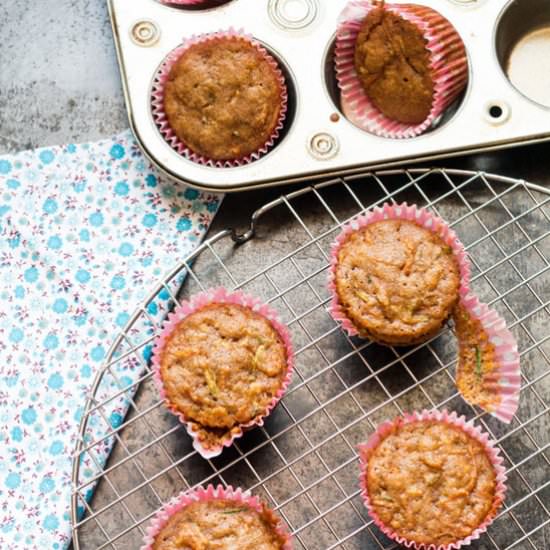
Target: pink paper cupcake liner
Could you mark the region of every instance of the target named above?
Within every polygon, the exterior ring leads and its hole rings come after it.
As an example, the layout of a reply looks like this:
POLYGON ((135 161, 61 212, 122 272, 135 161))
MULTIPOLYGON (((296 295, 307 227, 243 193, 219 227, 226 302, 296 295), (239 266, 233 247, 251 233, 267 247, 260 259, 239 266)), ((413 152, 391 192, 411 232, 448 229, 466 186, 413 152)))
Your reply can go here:
POLYGON ((328 285, 332 296, 328 309, 331 315, 350 336, 363 336, 348 317, 338 298, 335 279, 339 250, 351 234, 375 222, 391 219, 399 219, 411 221, 436 233, 451 249, 459 267, 460 275, 459 300, 462 307, 475 319, 480 321, 495 348, 494 359, 498 366, 487 378, 487 382, 493 382, 492 388, 500 397, 499 406, 494 410, 487 411, 508 424, 518 408, 520 389, 520 363, 517 342, 504 321, 495 310, 480 302, 470 289, 470 280, 471 266, 466 252, 456 233, 448 225, 445 221, 426 210, 415 205, 386 203, 356 218, 344 226, 331 248, 328 285))
POLYGON ((188 433, 193 439, 193 445, 196 451, 204 458, 212 458, 220 455, 225 447, 229 447, 235 439, 242 437, 245 430, 264 425, 264 421, 284 395, 290 383, 294 366, 294 353, 289 332, 286 326, 280 322, 277 312, 269 306, 264 304, 257 298, 247 295, 241 291, 231 292, 223 288, 216 288, 195 295, 188 300, 181 303, 168 317, 163 326, 162 331, 155 341, 152 358, 153 372, 153 377, 166 407, 176 416, 185 427, 188 433), (161 376, 160 363, 161 354, 167 338, 185 317, 211 304, 234 304, 247 307, 269 320, 281 338, 286 348, 287 362, 287 371, 281 387, 263 413, 247 423, 233 427, 225 440, 214 446, 206 446, 200 437, 200 426, 195 422, 186 418, 184 414, 173 406, 167 397, 161 376))
MULTIPOLYGON (((477 403, 473 403, 505 423, 510 423, 519 406, 519 399, 521 387, 520 359, 517 341, 506 325, 505 321, 495 310, 490 308, 487 304, 483 303, 473 294, 469 294, 462 299, 461 303, 471 317, 479 321, 487 337, 488 341, 494 348, 493 356, 496 367, 493 371, 484 375, 483 383, 501 398, 495 407, 484 407, 477 403)), ((460 363, 457 368, 457 381, 460 374, 460 363)))
POLYGON ((279 136, 284 124, 288 107, 288 93, 285 78, 277 62, 258 41, 254 40, 252 36, 241 31, 230 29, 226 31, 197 35, 185 40, 183 44, 168 54, 160 67, 154 80, 152 92, 152 111, 155 122, 160 132, 168 144, 181 155, 192 161, 203 165, 220 168, 228 168, 242 166, 259 159, 272 148, 279 136), (165 85, 168 79, 171 69, 184 52, 194 45, 210 41, 220 41, 228 38, 246 41, 253 45, 262 55, 266 61, 270 64, 278 78, 281 89, 281 108, 277 125, 267 142, 256 152, 238 159, 230 160, 214 160, 194 152, 182 141, 178 138, 170 126, 164 111, 164 97, 165 85))
POLYGON ((356 72, 354 63, 355 47, 362 21, 377 5, 368 0, 351 0, 339 17, 335 55, 336 74, 341 93, 342 110, 349 120, 362 129, 378 136, 397 139, 416 137, 429 129, 455 100, 468 83, 468 62, 464 43, 450 22, 432 8, 411 4, 384 4, 386 9, 416 25, 428 41, 426 46, 430 53, 432 74, 434 81, 434 97, 431 111, 425 121, 417 125, 405 124, 388 118, 375 107, 366 94, 356 72), (454 57, 449 60, 450 53, 454 57))
POLYGON ((185 491, 175 497, 159 510, 152 520, 147 528, 143 543, 140 550, 152 550, 155 538, 165 526, 169 518, 190 504, 197 502, 207 502, 217 500, 227 500, 232 501, 239 506, 246 506, 261 514, 268 513, 273 520, 273 524, 276 532, 284 541, 283 550, 292 550, 291 537, 279 517, 262 503, 258 497, 253 496, 239 488, 227 487, 209 485, 205 488, 199 487, 191 491, 185 491))
POLYGON ((159 0, 161 4, 170 5, 196 5, 198 4, 205 3, 206 0, 159 0))
POLYGON ((473 421, 466 421, 464 416, 459 416, 454 412, 425 410, 421 412, 416 412, 382 423, 365 444, 359 445, 360 465, 360 478, 361 494, 368 510, 370 516, 377 527, 389 538, 408 548, 414 548, 418 550, 455 550, 476 540, 485 532, 494 519, 505 498, 507 478, 503 464, 503 459, 498 448, 494 442, 490 440, 489 435, 474 425, 473 421), (457 427, 478 441, 483 445, 495 471, 496 481, 495 495, 492 508, 482 524, 469 536, 459 541, 446 545, 425 544, 406 539, 398 534, 382 522, 371 503, 368 490, 367 479, 368 462, 374 450, 395 428, 409 424, 426 421, 439 421, 457 427))

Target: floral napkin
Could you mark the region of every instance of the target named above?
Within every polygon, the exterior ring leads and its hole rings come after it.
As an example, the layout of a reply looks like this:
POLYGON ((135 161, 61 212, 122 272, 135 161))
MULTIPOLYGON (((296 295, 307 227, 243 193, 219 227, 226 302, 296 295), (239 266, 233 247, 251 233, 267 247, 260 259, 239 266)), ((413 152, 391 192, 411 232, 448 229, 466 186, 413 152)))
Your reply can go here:
MULTIPOLYGON (((141 153, 129 131, 98 143, 38 149, 0 158, 0 386, 0 549, 62 549, 70 544, 71 457, 87 392, 114 336, 147 295, 154 283, 200 242, 218 208, 221 197, 173 183, 155 171, 141 153)), ((165 312, 169 296, 167 292, 149 306, 149 315, 159 320, 165 312)), ((109 421, 115 427, 121 423, 126 409, 119 404, 109 413, 109 421)), ((119 377, 127 387, 139 374, 139 369, 126 368, 119 377)), ((100 467, 108 457, 108 447, 100 458, 100 467)))

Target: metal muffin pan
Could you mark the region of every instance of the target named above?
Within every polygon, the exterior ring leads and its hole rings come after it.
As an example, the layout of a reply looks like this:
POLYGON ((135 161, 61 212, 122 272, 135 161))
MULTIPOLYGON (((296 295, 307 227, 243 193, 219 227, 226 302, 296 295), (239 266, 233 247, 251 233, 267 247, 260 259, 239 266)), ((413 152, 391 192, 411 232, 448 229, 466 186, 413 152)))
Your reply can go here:
POLYGON ((409 161, 423 161, 470 152, 498 149, 550 139, 550 108, 528 98, 506 76, 507 64, 516 44, 528 33, 550 23, 550 6, 546 0, 425 0, 415 2, 434 8, 451 21, 460 34, 467 48, 470 65, 469 85, 463 96, 434 129, 416 138, 397 140, 377 137, 359 129, 346 119, 339 110, 339 96, 333 69, 333 51, 337 19, 348 0, 235 0, 207 9, 184 9, 164 5, 154 0, 108 0, 130 122, 136 138, 150 160, 169 176, 197 187, 219 191, 230 191, 309 180, 315 178, 356 173, 368 167, 387 167, 409 161), (151 90, 154 77, 165 56, 191 35, 231 28, 241 29, 255 37, 279 60, 286 74, 289 91, 289 112, 282 136, 272 150, 260 159, 242 167, 220 168, 201 166, 181 156, 168 145, 156 127, 151 110, 151 90))

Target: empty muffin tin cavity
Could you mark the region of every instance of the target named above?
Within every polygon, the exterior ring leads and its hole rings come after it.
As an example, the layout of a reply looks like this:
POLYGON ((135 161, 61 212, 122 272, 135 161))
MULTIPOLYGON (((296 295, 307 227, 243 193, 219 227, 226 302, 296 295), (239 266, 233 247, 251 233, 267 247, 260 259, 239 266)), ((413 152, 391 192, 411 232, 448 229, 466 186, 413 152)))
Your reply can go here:
MULTIPOLYGON (((276 52, 262 41, 253 39, 258 43, 274 58, 284 77, 287 90, 287 106, 283 126, 273 144, 266 153, 262 154, 259 158, 250 162, 256 162, 261 160, 268 155, 284 140, 290 129, 295 118, 297 109, 297 88, 295 78, 292 74, 291 70, 280 54, 276 52)), ((159 66, 150 85, 150 107, 151 116, 159 133, 165 141, 167 146, 175 150, 174 145, 167 140, 162 130, 163 126, 155 115, 155 94, 158 90, 159 86, 160 76, 166 63, 168 58, 181 47, 181 44, 171 51, 159 66)), ((215 168, 225 169, 226 170, 231 167, 215 165, 215 168)), ((191 163, 192 161, 184 154, 180 155, 191 163)))
POLYGON ((498 21, 495 39, 496 52, 501 68, 512 85, 522 94, 531 100, 545 107, 550 107, 550 3, 546 0, 513 0, 504 9, 498 21))

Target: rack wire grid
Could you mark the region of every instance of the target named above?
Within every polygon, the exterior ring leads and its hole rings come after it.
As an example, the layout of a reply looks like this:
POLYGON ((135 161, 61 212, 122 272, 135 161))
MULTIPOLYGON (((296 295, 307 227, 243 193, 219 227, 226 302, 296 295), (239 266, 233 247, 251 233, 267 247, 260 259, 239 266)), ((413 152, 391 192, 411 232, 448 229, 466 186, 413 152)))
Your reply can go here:
POLYGON ((209 239, 162 280, 116 338, 86 404, 74 457, 72 508, 74 548, 138 549, 148 522, 162 504, 181 491, 207 483, 237 485, 259 495, 284 518, 292 533, 295 549, 387 549, 396 547, 371 522, 359 494, 357 444, 366 440, 379 423, 407 411, 436 408, 454 410, 483 427, 497 441, 505 460, 509 484, 505 503, 492 526, 472 548, 501 549, 550 549, 550 303, 550 190, 525 182, 479 172, 418 169, 372 173, 325 182, 282 196, 253 213, 250 229, 242 236, 228 229, 209 239), (401 348, 383 347, 366 340, 347 337, 328 314, 327 268, 330 244, 348 219, 386 201, 407 202, 425 206, 449 222, 468 249, 473 266, 473 286, 479 297, 501 313, 519 341, 522 369, 521 407, 508 426, 466 403, 456 391, 454 377, 457 355, 452 325, 424 345, 401 348), (161 403, 142 352, 154 339, 148 306, 163 289, 175 302, 200 290, 219 285, 247 291, 274 305, 291 330, 298 362, 290 389, 262 428, 251 430, 214 460, 204 460, 193 450, 189 435, 161 403), (107 464, 83 482, 82 464, 96 461, 100 448, 116 443, 107 464), (118 362, 131 359, 141 367, 139 379, 125 385, 113 371, 118 362), (114 429, 106 414, 113 400, 126 398, 130 408, 123 422, 114 429), (90 423, 95 414, 104 422, 105 434, 92 440, 90 423), (186 274, 186 281, 177 295, 173 283, 186 274), (97 484, 93 499, 85 498, 97 484))

